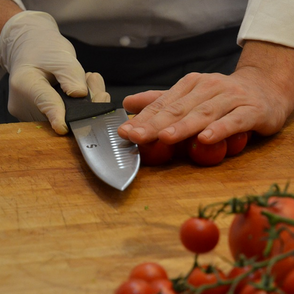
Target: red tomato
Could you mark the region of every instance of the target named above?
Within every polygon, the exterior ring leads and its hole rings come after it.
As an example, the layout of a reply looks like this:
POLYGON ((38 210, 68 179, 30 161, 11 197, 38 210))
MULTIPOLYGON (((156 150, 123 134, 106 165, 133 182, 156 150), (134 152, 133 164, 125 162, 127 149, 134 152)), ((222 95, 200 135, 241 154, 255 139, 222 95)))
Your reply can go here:
POLYGON ((292 271, 289 272, 286 277, 284 281, 282 286, 282 290, 287 294, 293 294, 294 292, 294 269, 293 267, 292 271))
POLYGON ((149 282, 159 279, 168 279, 168 276, 164 268, 160 265, 156 263, 151 262, 147 262, 138 265, 133 268, 130 274, 129 279, 141 279, 146 281, 149 282))
POLYGON ((180 159, 185 159, 189 158, 188 151, 188 139, 181 141, 175 144, 175 158, 180 159))
POLYGON ((226 138, 227 145, 227 149, 226 156, 229 157, 234 156, 241 152, 245 147, 247 144, 248 139, 247 134, 247 132, 241 132, 243 133, 238 133, 226 138))
MULTIPOLYGON (((225 276, 223 272, 221 270, 217 269, 217 274, 215 272, 207 271, 208 267, 198 268, 197 266, 192 272, 189 276, 187 282, 188 280, 188 283, 195 287, 198 287, 204 285, 211 285, 217 283, 218 279, 217 275, 222 279, 225 280, 225 276)), ((202 294, 224 294, 228 291, 228 286, 222 285, 224 286, 219 286, 209 289, 203 291, 202 294)))
MULTIPOLYGON (((261 277, 262 273, 262 270, 258 270, 254 272, 253 272, 241 280, 236 287, 234 293, 239 294, 241 290, 242 289, 247 285, 249 281, 252 281, 257 279, 261 277)), ((232 279, 237 277, 249 271, 252 267, 253 266, 248 265, 247 266, 239 267, 237 266, 232 268, 230 272, 228 273, 227 277, 228 279, 232 279)))
MULTIPOLYGON (((273 265, 272 270, 272 274, 275 278, 275 281, 277 285, 282 285, 283 282, 289 272, 293 269, 294 269, 294 256, 292 255, 279 261, 273 265)), ((277 255, 283 253, 283 252, 294 251, 294 239, 289 235, 287 240, 287 237, 285 233, 283 236, 285 241, 284 244, 279 243, 281 242, 276 242, 274 245, 271 256, 277 255)), ((293 280, 293 286, 294 284, 294 278, 293 280)), ((293 292, 294 294, 294 289, 293 292)))
POLYGON ((171 281, 167 279, 159 279, 151 282, 151 286, 152 286, 155 291, 156 289, 156 293, 165 294, 176 294, 176 293, 173 289, 173 285, 171 281))
MULTIPOLYGON (((247 212, 243 214, 237 214, 234 218, 229 230, 229 234, 228 238, 230 250, 235 260, 238 260, 240 254, 244 254, 248 258, 256 257, 258 261, 264 259, 263 254, 266 244, 267 233, 265 231, 269 226, 267 218, 261 214, 261 211, 267 211, 289 218, 294 218, 294 199, 277 197, 271 197, 269 200, 270 207, 262 207, 252 204, 247 212)), ((284 231, 281 235, 282 240, 290 235, 284 231)))
POLYGON ((191 137, 188 141, 188 153, 191 159, 197 164, 203 166, 213 166, 219 164, 224 158, 226 154, 227 149, 227 145, 226 140, 223 140, 217 143, 213 144, 204 144, 199 141, 196 134, 196 136, 191 137))
POLYGON ((153 166, 162 165, 166 163, 171 160, 175 152, 175 145, 168 145, 158 140, 153 142, 141 145, 138 145, 139 150, 142 164, 148 166, 153 166))
POLYGON ((268 292, 264 290, 261 290, 254 288, 254 286, 250 284, 247 285, 243 288, 239 294, 278 294, 278 292, 268 292))
POLYGON ((199 254, 205 253, 210 251, 217 245, 219 238, 219 230, 216 224, 211 220, 203 218, 192 217, 185 221, 182 225, 180 229, 180 239, 182 243, 186 248, 194 253, 199 254))
POLYGON ((248 141, 250 141, 252 137, 253 131, 247 131, 247 137, 248 141))
POLYGON ((137 280, 133 279, 135 280, 129 280, 124 283, 116 290, 115 294, 157 294, 156 290, 153 289, 150 284, 143 280, 137 280))

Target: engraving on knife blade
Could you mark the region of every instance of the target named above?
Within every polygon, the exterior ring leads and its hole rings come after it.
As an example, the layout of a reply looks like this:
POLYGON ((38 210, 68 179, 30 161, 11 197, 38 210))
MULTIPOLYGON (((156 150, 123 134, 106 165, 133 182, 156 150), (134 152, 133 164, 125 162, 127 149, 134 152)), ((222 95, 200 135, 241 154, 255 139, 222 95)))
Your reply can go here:
POLYGON ((90 149, 98 147, 98 145, 96 144, 91 144, 89 145, 88 145, 85 147, 90 149))
POLYGON ((112 149, 119 168, 123 169, 124 168, 132 167, 133 165, 133 161, 132 150, 134 146, 134 144, 129 141, 123 139, 117 134, 117 130, 119 126, 122 122, 121 120, 115 117, 106 116, 105 119, 108 134, 111 146, 112 149))

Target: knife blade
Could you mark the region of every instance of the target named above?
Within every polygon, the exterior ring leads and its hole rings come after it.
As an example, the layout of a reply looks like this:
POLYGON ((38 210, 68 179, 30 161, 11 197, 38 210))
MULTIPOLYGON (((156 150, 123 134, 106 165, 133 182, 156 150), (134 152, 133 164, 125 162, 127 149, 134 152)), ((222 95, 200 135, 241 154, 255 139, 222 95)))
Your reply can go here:
POLYGON ((121 191, 126 189, 136 176, 140 165, 140 157, 137 145, 127 140, 121 138, 117 133, 117 128, 124 122, 128 120, 128 116, 123 108, 116 109, 114 103, 93 103, 89 94, 83 98, 73 98, 66 95, 58 84, 56 89, 64 101, 66 112, 65 120, 73 133, 83 156, 88 165, 95 175, 109 185, 121 191))

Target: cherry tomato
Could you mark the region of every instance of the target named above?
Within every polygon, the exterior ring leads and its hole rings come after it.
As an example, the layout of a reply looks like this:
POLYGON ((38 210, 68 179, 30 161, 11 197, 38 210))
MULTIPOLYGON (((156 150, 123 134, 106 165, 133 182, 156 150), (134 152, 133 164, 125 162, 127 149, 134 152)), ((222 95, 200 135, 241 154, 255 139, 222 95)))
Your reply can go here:
POLYGON ((286 277, 284 281, 282 286, 282 290, 287 294, 293 294, 294 292, 294 269, 293 267, 292 271, 289 272, 286 277))
POLYGON ((151 285, 154 290, 156 290, 156 293, 165 294, 176 294, 176 293, 173 289, 173 285, 171 281, 167 279, 158 279, 151 282, 151 285))
POLYGON ((157 294, 156 290, 153 289, 150 284, 143 280, 135 279, 131 280, 129 280, 125 282, 116 290, 115 294, 157 294))
MULTIPOLYGON (((237 285, 235 289, 234 293, 239 294, 243 288, 247 285, 249 281, 252 281, 262 277, 261 276, 263 271, 262 270, 259 270, 255 271, 250 274, 242 279, 237 285)), ((252 269, 252 266, 248 265, 241 267, 236 266, 231 269, 227 276, 228 279, 233 279, 247 272, 252 269)))
MULTIPOLYGON (((282 285, 283 282, 289 272, 293 269, 294 269, 294 256, 292 255, 279 261, 274 264, 272 268, 272 274, 275 278, 275 281, 278 286, 282 285)), ((283 237, 284 241, 283 243, 279 242, 275 242, 271 255, 271 257, 283 253, 283 252, 294 251, 294 239, 289 235, 288 234, 288 239, 286 234, 284 234, 283 237)), ((293 286, 294 284, 294 278, 293 280, 293 286)), ((294 294, 294 289, 293 292, 294 294)))
MULTIPOLYGON (((251 284, 247 284, 238 294, 277 294, 279 293, 275 291, 273 292, 269 292, 265 290, 257 289, 251 284)), ((256 284, 259 281, 255 281, 256 284)))
POLYGON ((259 289, 255 289, 254 287, 249 284, 249 285, 246 286, 241 290, 242 291, 238 293, 241 294, 279 294, 276 292, 268 292, 264 290, 259 289))
POLYGON ((237 133, 227 138, 226 139, 227 145, 227 149, 226 156, 229 157, 234 156, 238 154, 244 149, 247 144, 248 139, 247 132, 243 132, 241 133, 237 133))
POLYGON ((186 248, 194 253, 199 254, 205 253, 210 251, 217 245, 219 238, 219 230, 216 224, 211 220, 203 218, 192 217, 185 221, 182 225, 180 229, 180 239, 182 243, 186 248))
POLYGON ((154 166, 161 165, 165 164, 171 160, 175 152, 175 145, 168 145, 158 140, 153 142, 141 145, 138 145, 138 147, 141 159, 141 163, 144 165, 149 166, 154 166))
POLYGON ((188 153, 191 159, 197 164, 203 166, 213 166, 219 164, 224 158, 226 154, 227 149, 227 145, 226 140, 223 140, 217 143, 213 144, 204 144, 199 141, 196 134, 196 136, 191 137, 188 141, 188 153))
MULTIPOLYGON (((196 267, 191 273, 188 278, 188 283, 195 287, 198 287, 204 285, 211 285, 217 283, 218 279, 218 277, 224 280, 225 280, 225 276, 223 272, 221 270, 217 269, 216 268, 217 273, 208 269, 210 268, 206 266, 202 268, 196 267)), ((220 286, 214 287, 213 288, 205 290, 200 293, 205 294, 224 294, 228 291, 228 286, 224 285, 220 286)))
POLYGON ((247 131, 247 141, 249 142, 250 141, 252 137, 253 131, 247 131))
POLYGON ((175 144, 175 152, 174 156, 176 159, 180 159, 182 160, 187 159, 189 158, 188 151, 188 139, 181 141, 175 144))
MULTIPOLYGON (((263 211, 267 211, 289 218, 294 218, 294 199, 277 197, 271 197, 269 200, 270 207, 262 207, 252 204, 246 213, 242 214, 237 214, 234 218, 230 226, 228 238, 230 250, 235 260, 238 260, 240 254, 243 254, 249 258, 255 257, 258 261, 264 259, 263 253, 266 245, 266 240, 267 234, 264 229, 269 228, 268 219, 260 213, 263 211)), ((289 237, 289 234, 284 231, 281 235, 282 240, 286 241, 289 237)), ((276 240, 275 243, 280 241, 276 240)), ((279 228, 281 225, 277 225, 279 228)))
POLYGON ((133 268, 130 274, 129 279, 141 279, 147 281, 145 282, 150 282, 159 279, 168 279, 168 276, 164 268, 160 265, 156 263, 151 262, 147 262, 138 265, 133 268))

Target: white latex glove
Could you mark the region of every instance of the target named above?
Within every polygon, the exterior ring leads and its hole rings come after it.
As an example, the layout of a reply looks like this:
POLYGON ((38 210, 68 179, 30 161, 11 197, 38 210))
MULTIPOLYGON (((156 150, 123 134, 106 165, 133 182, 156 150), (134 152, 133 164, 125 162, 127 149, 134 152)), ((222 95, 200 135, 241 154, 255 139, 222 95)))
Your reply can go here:
MULTIPOLYGON (((24 11, 12 17, 5 25, 1 33, 0 42, 0 61, 10 74, 9 89, 9 96, 8 109, 10 113, 21 121, 43 121, 48 119, 53 129, 59 134, 66 134, 68 130, 65 120, 65 110, 63 101, 51 85, 59 82, 64 92, 73 97, 84 97, 87 93, 86 75, 82 67, 76 58, 76 54, 74 48, 70 42, 60 34, 58 27, 54 19, 48 13, 29 11, 24 11)), ((93 97, 96 102, 103 101, 109 101, 109 95, 105 91, 104 83, 102 77, 98 74, 88 73, 87 78, 91 85, 90 91, 94 93, 93 97)))

